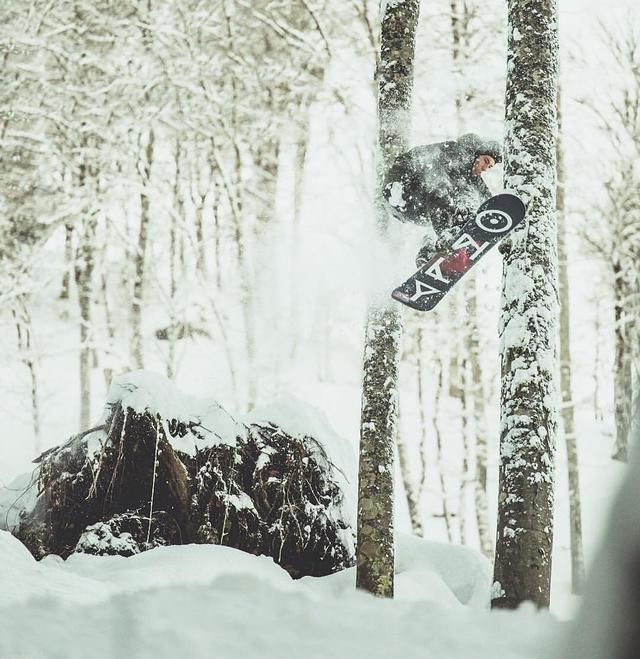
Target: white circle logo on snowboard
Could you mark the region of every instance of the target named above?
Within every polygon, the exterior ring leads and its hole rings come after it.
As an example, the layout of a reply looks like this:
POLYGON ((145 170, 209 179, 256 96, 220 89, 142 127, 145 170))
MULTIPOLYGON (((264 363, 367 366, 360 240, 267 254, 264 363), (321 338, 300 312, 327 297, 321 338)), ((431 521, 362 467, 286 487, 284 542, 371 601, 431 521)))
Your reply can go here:
POLYGON ((509 230, 513 225, 513 221, 510 215, 503 211, 495 209, 483 211, 476 216, 475 223, 479 228, 488 233, 503 233, 509 230))

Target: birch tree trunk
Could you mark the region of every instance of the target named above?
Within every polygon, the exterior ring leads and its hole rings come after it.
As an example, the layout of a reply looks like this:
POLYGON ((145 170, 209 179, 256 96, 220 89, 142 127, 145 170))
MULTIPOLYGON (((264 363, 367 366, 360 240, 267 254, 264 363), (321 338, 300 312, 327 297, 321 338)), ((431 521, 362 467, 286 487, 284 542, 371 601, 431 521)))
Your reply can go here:
MULTIPOLYGON (((356 586, 378 596, 392 597, 394 582, 393 502, 393 450, 397 421, 397 384, 401 323, 399 307, 372 305, 368 312, 364 350, 358 495, 358 537, 356 586)), ((381 47, 378 71, 378 110, 379 132, 378 157, 378 181, 376 199, 376 220, 379 233, 384 237, 387 227, 387 215, 384 208, 381 192, 384 175, 396 157, 407 148, 413 78, 415 35, 419 12, 419 0, 398 0, 381 4, 381 47)))
POLYGON ((556 382, 557 281, 556 206, 557 65, 558 55, 556 0, 508 0, 508 58, 506 100, 505 186, 523 199, 528 211, 527 227, 514 232, 511 249, 505 250, 501 329, 501 422, 497 540, 492 607, 515 608, 527 599, 542 607, 549 605, 553 533, 553 473, 557 421, 556 382))
POLYGON ((584 557, 583 553, 581 509, 577 438, 575 431, 575 424, 572 385, 572 372, 570 318, 570 302, 566 239, 567 231, 565 204, 565 173, 561 134, 562 119, 560 91, 558 97, 558 124, 559 134, 557 148, 558 178, 557 195, 558 229, 558 252, 560 307, 560 379, 561 388, 562 426, 566 448, 568 477, 571 557, 571 573, 572 593, 577 594, 581 591, 584 579, 584 557))

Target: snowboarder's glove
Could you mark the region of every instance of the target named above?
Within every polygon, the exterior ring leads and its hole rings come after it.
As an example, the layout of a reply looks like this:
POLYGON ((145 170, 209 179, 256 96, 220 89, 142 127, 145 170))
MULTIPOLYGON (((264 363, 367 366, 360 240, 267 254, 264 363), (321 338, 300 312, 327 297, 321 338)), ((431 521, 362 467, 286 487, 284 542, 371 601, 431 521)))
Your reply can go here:
POLYGON ((498 247, 499 252, 504 256, 507 256, 512 251, 513 245, 512 238, 508 236, 501 241, 498 247))

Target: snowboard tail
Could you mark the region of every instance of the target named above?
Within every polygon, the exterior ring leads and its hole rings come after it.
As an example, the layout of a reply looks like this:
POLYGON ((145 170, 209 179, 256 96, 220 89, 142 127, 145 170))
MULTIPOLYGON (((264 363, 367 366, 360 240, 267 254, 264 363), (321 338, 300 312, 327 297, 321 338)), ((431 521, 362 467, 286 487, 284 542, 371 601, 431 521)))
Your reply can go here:
POLYGON ((504 193, 492 197, 481 205, 473 218, 463 226, 460 233, 445 250, 435 255, 406 281, 392 292, 392 297, 403 304, 418 311, 428 311, 434 308, 449 291, 486 253, 504 237, 524 221, 525 209, 523 202, 515 195, 504 193))

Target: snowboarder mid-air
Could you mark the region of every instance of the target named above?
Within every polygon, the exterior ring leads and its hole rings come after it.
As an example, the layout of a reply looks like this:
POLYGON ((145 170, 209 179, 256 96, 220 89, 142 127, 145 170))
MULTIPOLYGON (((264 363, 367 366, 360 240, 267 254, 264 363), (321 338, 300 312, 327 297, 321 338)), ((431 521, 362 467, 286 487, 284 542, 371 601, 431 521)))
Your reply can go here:
POLYGON ((471 132, 455 140, 415 147, 398 157, 391 168, 384 183, 383 193, 395 218, 400 220, 431 228, 432 232, 426 235, 416 259, 416 263, 419 268, 439 251, 451 243, 467 220, 473 218, 479 206, 492 195, 480 175, 501 161, 501 148, 497 141, 483 139, 471 132))

